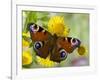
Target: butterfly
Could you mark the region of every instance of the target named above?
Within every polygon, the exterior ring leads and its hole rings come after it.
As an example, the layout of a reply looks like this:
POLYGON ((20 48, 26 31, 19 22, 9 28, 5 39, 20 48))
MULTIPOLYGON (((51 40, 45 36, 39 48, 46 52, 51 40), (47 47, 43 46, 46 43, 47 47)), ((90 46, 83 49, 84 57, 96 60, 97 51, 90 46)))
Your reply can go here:
POLYGON ((33 48, 36 53, 36 55, 41 56, 39 57, 46 59, 50 54, 50 60, 55 61, 53 62, 57 62, 59 63, 67 58, 68 54, 72 53, 74 50, 80 46, 81 42, 79 39, 70 37, 60 37, 55 34, 53 35, 49 32, 40 26, 34 23, 29 23, 28 26, 30 33, 31 39, 33 44, 33 48))

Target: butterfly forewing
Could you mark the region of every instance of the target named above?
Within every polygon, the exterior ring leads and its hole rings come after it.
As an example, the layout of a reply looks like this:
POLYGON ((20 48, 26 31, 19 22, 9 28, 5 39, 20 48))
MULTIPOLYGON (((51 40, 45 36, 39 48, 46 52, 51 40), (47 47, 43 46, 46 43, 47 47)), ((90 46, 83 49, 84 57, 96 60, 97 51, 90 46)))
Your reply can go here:
POLYGON ((58 47, 65 49, 67 52, 68 53, 72 53, 74 50, 75 49, 80 46, 80 42, 81 44, 80 40, 79 40, 75 38, 70 37, 64 38, 65 37, 61 37, 57 39, 57 43, 58 47))

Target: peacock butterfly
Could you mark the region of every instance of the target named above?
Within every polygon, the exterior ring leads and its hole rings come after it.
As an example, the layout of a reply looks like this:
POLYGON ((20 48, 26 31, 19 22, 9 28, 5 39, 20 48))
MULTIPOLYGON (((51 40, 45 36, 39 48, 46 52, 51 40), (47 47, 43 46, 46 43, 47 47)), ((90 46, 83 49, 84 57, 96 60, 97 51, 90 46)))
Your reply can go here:
POLYGON ((34 23, 29 23, 28 25, 30 33, 31 38, 33 43, 33 49, 35 50, 36 54, 37 55, 45 59, 46 58, 47 58, 49 54, 50 56, 50 60, 54 61, 59 63, 67 58, 68 54, 72 53, 76 48, 80 46, 81 42, 80 40, 75 38, 69 37, 60 37, 55 34, 53 35, 46 30, 44 29, 40 26, 34 23))

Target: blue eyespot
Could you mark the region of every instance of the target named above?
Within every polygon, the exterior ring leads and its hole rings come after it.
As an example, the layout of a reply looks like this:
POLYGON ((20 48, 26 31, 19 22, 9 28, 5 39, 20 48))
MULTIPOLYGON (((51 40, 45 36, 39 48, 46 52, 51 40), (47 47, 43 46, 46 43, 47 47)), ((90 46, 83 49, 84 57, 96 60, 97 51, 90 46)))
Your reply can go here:
POLYGON ((34 48, 37 49, 41 48, 43 45, 44 44, 40 41, 38 41, 34 43, 34 48))
POLYGON ((66 54, 63 50, 61 53, 61 58, 65 57, 66 55, 66 54))
POLYGON ((62 49, 59 51, 61 59, 65 59, 67 57, 68 53, 63 49, 62 49))

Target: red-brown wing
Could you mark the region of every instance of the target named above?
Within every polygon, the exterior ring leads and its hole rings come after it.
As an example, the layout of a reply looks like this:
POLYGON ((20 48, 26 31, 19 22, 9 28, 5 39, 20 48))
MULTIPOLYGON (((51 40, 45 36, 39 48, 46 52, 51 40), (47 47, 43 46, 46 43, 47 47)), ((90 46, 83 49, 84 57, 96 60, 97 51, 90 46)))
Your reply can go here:
POLYGON ((68 54, 73 52, 75 49, 75 48, 79 47, 81 42, 79 42, 81 41, 75 38, 67 37, 68 38, 60 37, 56 40, 56 41, 55 45, 52 51, 50 59, 56 62, 62 62, 60 61, 65 60, 68 54))
POLYGON ((34 50, 35 50, 37 55, 43 58, 46 58, 49 54, 50 49, 51 45, 52 35, 41 27, 33 23, 30 23, 29 26, 30 33, 32 41, 34 46, 34 50))
POLYGON ((70 37, 66 37, 68 38, 58 38, 57 43, 58 47, 62 48, 68 52, 66 53, 72 53, 74 50, 75 49, 80 46, 81 43, 79 39, 74 38, 70 37))

